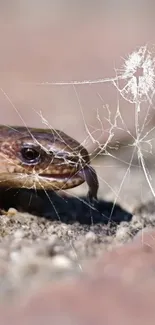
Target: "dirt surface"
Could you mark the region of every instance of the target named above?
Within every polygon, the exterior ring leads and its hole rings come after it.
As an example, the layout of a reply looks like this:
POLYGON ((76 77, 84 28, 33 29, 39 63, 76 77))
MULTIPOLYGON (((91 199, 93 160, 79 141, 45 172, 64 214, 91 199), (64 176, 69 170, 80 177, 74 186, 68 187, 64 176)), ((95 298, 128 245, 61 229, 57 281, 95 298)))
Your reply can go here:
MULTIPOLYGON (((44 195, 44 217, 37 216, 27 213, 18 212, 12 208, 4 215, 0 215, 0 297, 2 301, 9 301, 16 297, 34 293, 38 288, 42 288, 45 284, 66 279, 66 277, 73 278, 82 274, 85 268, 91 260, 112 249, 125 243, 132 241, 135 235, 145 227, 150 228, 155 227, 155 205, 152 200, 152 195, 145 178, 143 170, 134 162, 134 167, 130 166, 128 175, 127 172, 129 166, 120 161, 118 152, 117 159, 113 159, 100 157, 94 161, 94 166, 98 174, 100 183, 99 198, 99 202, 91 206, 86 199, 87 185, 80 186, 69 192, 69 197, 62 198, 55 196, 51 196, 51 203, 44 195)), ((20 201, 23 199, 23 206, 26 207, 25 200, 23 191, 20 201)), ((29 203, 30 199, 27 191, 25 196, 29 203)), ((36 202, 32 200, 31 205, 35 207, 36 202)), ((14 197, 14 202, 16 202, 16 197, 18 193, 14 197)), ((121 155, 123 161, 122 152, 121 155)))
POLYGON ((67 324, 92 325, 96 324, 101 325, 145 325, 147 324, 154 325, 155 315, 154 307, 155 285, 155 277, 154 273, 155 261, 155 231, 140 232, 136 237, 134 241, 121 247, 117 247, 112 251, 102 255, 95 263, 90 265, 80 277, 70 280, 58 281, 44 286, 37 292, 27 299, 24 298, 14 306, 3 306, 0 311, 0 320, 2 325, 14 324, 12 325, 27 324, 54 324, 58 325, 67 324))
MULTIPOLYGON (((92 204, 86 200, 86 194, 88 189, 86 183, 69 191, 62 197, 49 193, 49 197, 40 192, 39 202, 35 195, 28 191, 9 192, 1 193, 1 198, 9 193, 7 204, 21 209, 36 210, 39 215, 40 205, 43 209, 40 216, 25 212, 20 212, 11 207, 8 212, 0 216, 0 324, 6 325, 33 324, 51 324, 59 325, 63 324, 82 325, 92 324, 121 325, 154 324, 155 318, 154 306, 155 290, 154 268, 155 226, 155 204, 143 170, 139 165, 136 157, 130 162, 131 154, 129 146, 128 148, 115 152, 115 158, 105 157, 98 157, 92 163, 98 174, 100 186, 98 195, 99 201, 92 204)), ((154 186, 155 177, 153 159, 147 157, 152 186, 154 186)))

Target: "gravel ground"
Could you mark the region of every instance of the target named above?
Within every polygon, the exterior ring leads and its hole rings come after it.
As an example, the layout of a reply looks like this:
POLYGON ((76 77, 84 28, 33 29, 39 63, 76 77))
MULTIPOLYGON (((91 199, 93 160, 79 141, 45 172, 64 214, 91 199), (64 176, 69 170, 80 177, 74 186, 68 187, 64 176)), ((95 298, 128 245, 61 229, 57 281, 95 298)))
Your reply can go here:
MULTIPOLYGON (((94 162, 94 166, 98 174, 100 183, 99 198, 99 202, 91 206, 85 197, 87 190, 87 185, 85 184, 68 192, 70 194, 63 199, 52 194, 50 197, 55 208, 45 196, 38 200, 43 200, 44 216, 36 216, 29 213, 18 212, 15 208, 10 208, 6 214, 0 215, 0 299, 9 301, 16 296, 27 294, 32 294, 35 290, 52 281, 59 281, 69 277, 80 276, 88 262, 107 251, 115 247, 131 241, 138 232, 146 228, 153 228, 155 224, 155 205, 152 199, 152 195, 145 178, 144 171, 133 161, 134 166, 129 167, 128 163, 121 162, 124 160, 121 152, 121 160, 118 152, 117 159, 98 157, 94 162)), ((14 196, 14 205, 18 206, 22 201, 24 210, 30 199, 29 192, 21 192, 14 196)), ((154 180, 153 164, 150 160, 150 166, 149 171, 152 178, 152 184, 154 180)), ((30 206, 34 209, 35 205, 40 206, 34 197, 30 206)))

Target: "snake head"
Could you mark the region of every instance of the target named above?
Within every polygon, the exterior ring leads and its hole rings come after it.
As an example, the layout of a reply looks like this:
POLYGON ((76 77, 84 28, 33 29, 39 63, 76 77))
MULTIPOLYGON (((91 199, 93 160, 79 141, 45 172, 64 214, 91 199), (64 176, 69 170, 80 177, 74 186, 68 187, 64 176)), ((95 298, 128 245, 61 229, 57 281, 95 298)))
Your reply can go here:
POLYGON ((30 188, 50 190, 63 190, 75 187, 86 181, 89 188, 88 195, 90 199, 97 199, 98 183, 97 176, 95 170, 90 165, 90 158, 87 150, 78 142, 61 131, 53 129, 40 129, 20 127, 10 127, 0 126, 0 186, 16 188, 30 188))

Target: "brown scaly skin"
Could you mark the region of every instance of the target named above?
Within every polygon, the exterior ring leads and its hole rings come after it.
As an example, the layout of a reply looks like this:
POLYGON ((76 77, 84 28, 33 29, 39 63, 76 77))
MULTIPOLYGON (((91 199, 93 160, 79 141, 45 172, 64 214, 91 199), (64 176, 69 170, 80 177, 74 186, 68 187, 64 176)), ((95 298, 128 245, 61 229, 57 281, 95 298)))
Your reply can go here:
POLYGON ((0 188, 21 188, 41 190, 63 190, 75 187, 86 181, 89 187, 88 195, 90 199, 97 199, 98 181, 95 170, 89 165, 90 163, 89 155, 86 149, 75 140, 61 131, 50 129, 40 129, 21 127, 12 127, 0 126, 0 188))

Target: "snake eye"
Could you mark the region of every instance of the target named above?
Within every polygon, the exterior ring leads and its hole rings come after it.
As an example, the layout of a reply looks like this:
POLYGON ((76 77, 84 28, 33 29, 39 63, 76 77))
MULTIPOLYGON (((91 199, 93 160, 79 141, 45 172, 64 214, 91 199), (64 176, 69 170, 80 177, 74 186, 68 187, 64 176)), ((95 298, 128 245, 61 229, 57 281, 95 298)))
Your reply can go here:
POLYGON ((39 148, 35 148, 31 146, 24 146, 21 150, 22 159, 23 159, 25 163, 30 164, 37 164, 40 160, 40 152, 39 148))

